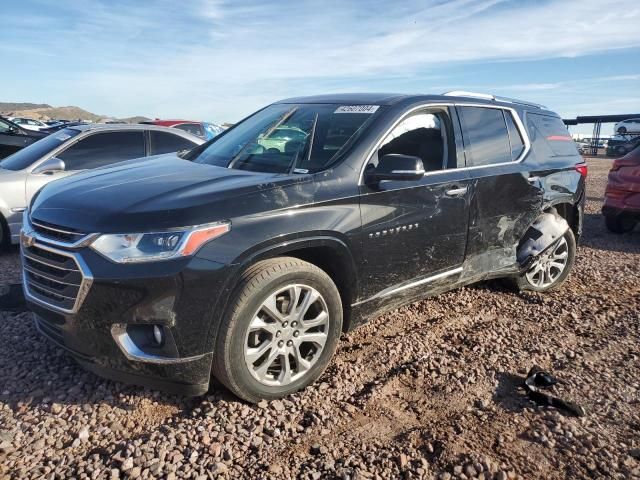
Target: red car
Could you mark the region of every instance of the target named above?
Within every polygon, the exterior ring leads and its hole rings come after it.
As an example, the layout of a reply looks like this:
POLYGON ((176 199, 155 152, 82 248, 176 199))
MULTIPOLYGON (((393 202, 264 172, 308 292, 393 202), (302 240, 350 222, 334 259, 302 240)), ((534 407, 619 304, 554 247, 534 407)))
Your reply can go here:
POLYGON ((605 193, 605 199, 602 211, 605 218, 607 228, 614 233, 621 233, 630 232, 640 220, 640 145, 623 157, 615 160, 608 176, 608 183, 605 193))

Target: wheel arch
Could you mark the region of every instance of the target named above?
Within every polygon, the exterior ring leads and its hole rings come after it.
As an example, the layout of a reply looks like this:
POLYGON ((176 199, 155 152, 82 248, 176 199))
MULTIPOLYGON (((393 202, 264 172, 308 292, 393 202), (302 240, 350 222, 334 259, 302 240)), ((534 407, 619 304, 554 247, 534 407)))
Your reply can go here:
POLYGON ((358 294, 358 277, 356 263, 350 248, 345 240, 331 235, 315 235, 306 237, 298 237, 294 239, 288 239, 266 246, 255 248, 238 256, 234 263, 235 267, 233 273, 228 280, 225 289, 225 302, 220 306, 224 316, 229 306, 229 301, 233 295, 243 272, 256 263, 261 261, 284 256, 294 257, 312 264, 324 271, 336 285, 341 297, 343 313, 343 331, 348 331, 351 326, 351 304, 356 301, 358 294))

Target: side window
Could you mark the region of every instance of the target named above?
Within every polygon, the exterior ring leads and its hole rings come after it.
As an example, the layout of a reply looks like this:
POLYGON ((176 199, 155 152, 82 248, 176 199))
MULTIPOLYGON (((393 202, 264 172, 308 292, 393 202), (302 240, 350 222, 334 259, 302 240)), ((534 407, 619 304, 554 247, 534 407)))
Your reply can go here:
POLYGON ((446 165, 445 159, 447 151, 446 144, 446 129, 445 124, 448 118, 443 112, 432 112, 422 111, 411 115, 400 122, 383 141, 378 151, 378 159, 387 154, 400 154, 416 156, 422 159, 425 171, 433 171, 442 170, 446 165))
POLYGON ((154 155, 175 152, 181 150, 193 148, 196 144, 189 140, 180 136, 166 132, 152 131, 150 133, 151 144, 150 145, 150 154, 154 155))
POLYGON ((520 155, 524 149, 524 142, 522 138, 521 134, 516 125, 512 112, 504 110, 504 113, 507 125, 508 130, 511 149, 511 158, 515 161, 520 155))
POLYGON ((201 125, 196 123, 186 123, 182 124, 179 124, 174 126, 174 128, 177 128, 197 136, 204 138, 204 132, 201 125))
POLYGON ((467 166, 480 166, 510 162, 513 161, 507 128, 502 108, 468 107, 463 106, 458 108, 463 131, 467 166))
POLYGON ((143 131, 121 131, 119 132, 104 132, 91 135, 81 140, 56 156, 64 161, 67 170, 78 170, 95 168, 126 160, 137 158, 145 156, 143 131))

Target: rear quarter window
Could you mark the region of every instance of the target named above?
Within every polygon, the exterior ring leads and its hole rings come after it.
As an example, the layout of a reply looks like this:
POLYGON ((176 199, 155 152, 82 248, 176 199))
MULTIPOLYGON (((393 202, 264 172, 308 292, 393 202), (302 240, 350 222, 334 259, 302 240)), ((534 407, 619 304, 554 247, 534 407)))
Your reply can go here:
POLYGON ((543 140, 547 144, 554 156, 572 156, 578 154, 577 148, 563 121, 557 117, 532 113, 527 113, 528 126, 532 138, 536 140, 543 140))

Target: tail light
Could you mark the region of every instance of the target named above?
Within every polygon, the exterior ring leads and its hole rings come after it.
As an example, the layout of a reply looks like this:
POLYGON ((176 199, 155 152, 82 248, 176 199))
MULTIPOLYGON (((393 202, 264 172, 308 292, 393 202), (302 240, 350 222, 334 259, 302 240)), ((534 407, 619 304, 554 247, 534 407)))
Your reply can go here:
POLYGON ((588 167, 586 163, 580 163, 575 165, 575 170, 580 173, 580 175, 584 178, 586 178, 588 173, 588 167))

